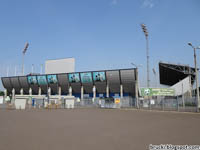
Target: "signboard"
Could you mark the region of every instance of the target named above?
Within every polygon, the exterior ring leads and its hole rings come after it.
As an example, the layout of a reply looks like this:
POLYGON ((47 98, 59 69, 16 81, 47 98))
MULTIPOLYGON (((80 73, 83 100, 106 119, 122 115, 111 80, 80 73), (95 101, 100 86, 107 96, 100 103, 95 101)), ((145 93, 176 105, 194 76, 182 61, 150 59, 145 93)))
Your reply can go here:
POLYGON ((120 99, 118 98, 115 99, 115 104, 120 104, 120 99))
POLYGON ((73 74, 68 74, 70 84, 71 83, 75 83, 80 82, 79 73, 71 73, 73 74))
POLYGON ((57 79, 56 75, 47 75, 47 79, 49 84, 57 84, 57 79))
POLYGON ((36 85, 37 84, 37 80, 36 76, 28 76, 28 83, 32 85, 36 85))
POLYGON ((92 76, 91 72, 87 72, 89 73, 81 73, 80 76, 81 74, 81 79, 82 83, 92 83, 92 76))
POLYGON ((144 96, 174 96, 175 92, 175 90, 170 88, 141 88, 141 95, 144 96))
POLYGON ((96 82, 102 82, 106 80, 105 73, 106 72, 93 72, 93 80, 96 82))
POLYGON ((40 76, 37 76, 37 80, 39 85, 47 85, 47 83, 46 76, 44 75, 40 76))

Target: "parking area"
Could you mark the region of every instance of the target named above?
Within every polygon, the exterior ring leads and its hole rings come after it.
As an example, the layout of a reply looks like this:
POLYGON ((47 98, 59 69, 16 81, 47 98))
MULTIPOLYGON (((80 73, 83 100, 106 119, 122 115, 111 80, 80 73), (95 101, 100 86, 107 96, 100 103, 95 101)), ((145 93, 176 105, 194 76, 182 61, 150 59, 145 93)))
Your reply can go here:
POLYGON ((77 109, 68 109, 46 110, 42 109, 34 110, 10 110, 0 109, 0 149, 5 150, 67 150, 124 150, 143 150, 148 149, 149 144, 200 144, 199 136, 200 134, 199 128, 200 122, 200 115, 196 113, 187 113, 152 111, 129 109, 108 109, 86 108, 81 108, 77 109))

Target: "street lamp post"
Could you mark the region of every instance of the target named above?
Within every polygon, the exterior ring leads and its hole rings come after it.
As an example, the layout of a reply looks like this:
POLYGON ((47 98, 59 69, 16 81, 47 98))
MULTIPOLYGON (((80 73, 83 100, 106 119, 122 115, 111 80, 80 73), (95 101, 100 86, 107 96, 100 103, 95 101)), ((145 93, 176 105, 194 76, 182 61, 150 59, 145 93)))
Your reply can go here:
POLYGON ((194 57, 195 71, 196 83, 197 97, 197 102, 196 100, 197 104, 197 112, 199 112, 200 104, 199 92, 199 88, 198 73, 197 67, 196 54, 196 49, 200 49, 199 47, 195 47, 192 45, 193 44, 189 42, 188 45, 192 47, 194 51, 194 57))
POLYGON ((139 109, 139 104, 138 91, 139 87, 138 78, 138 67, 142 66, 140 64, 139 66, 134 64, 135 63, 131 63, 131 65, 135 66, 136 68, 135 72, 136 74, 135 78, 136 77, 135 81, 136 80, 135 90, 135 94, 136 96, 135 95, 136 99, 136 108, 139 109))

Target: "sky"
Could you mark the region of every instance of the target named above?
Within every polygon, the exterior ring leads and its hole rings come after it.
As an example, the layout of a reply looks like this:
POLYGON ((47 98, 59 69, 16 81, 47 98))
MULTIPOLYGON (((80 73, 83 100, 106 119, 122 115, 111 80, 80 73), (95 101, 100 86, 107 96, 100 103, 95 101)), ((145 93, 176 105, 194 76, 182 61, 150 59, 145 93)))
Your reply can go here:
MULTIPOLYGON (((158 77, 158 63, 160 61, 178 64, 184 64, 194 66, 193 53, 192 48, 186 44, 191 41, 194 46, 200 45, 200 0, 16 0, 0 0, 0 76, 7 76, 7 71, 9 76, 15 75, 15 67, 17 75, 20 75, 22 63, 22 52, 26 41, 30 44, 24 59, 25 69, 26 74, 30 73, 32 64, 34 64, 34 72, 40 72, 40 65, 45 63, 45 60, 72 57, 76 58, 76 71, 89 71, 111 69, 132 68, 131 62, 139 66, 139 70, 140 86, 146 86, 146 44, 145 37, 140 25, 143 23, 146 24, 149 35, 150 74, 150 85, 154 87, 158 78, 154 76, 152 69, 155 68, 158 77)), ((197 61, 199 67, 200 65, 200 51, 197 51, 197 61)), ((3 85, 0 85, 1 90, 3 85)))

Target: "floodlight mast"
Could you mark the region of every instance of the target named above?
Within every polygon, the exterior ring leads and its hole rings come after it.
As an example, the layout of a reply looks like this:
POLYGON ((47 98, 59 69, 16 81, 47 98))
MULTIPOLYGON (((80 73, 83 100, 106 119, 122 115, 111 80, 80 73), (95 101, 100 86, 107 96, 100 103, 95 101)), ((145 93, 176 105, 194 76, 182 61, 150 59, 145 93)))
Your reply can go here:
POLYGON ((29 44, 30 43, 26 42, 25 46, 22 53, 23 53, 22 60, 22 75, 24 75, 24 60, 25 54, 28 48, 29 44))
POLYGON ((141 27, 144 33, 146 40, 146 50, 147 64, 147 88, 151 87, 150 86, 149 70, 149 50, 148 37, 148 32, 145 24, 141 24, 141 27))
POLYGON ((188 44, 188 45, 192 47, 194 51, 194 57, 195 71, 196 85, 197 95, 196 99, 197 97, 196 103, 197 101, 197 112, 199 112, 200 106, 199 90, 199 86, 198 75, 197 65, 196 56, 196 49, 200 49, 199 47, 194 47, 190 41, 188 44))
MULTIPOLYGON (((141 27, 144 33, 146 40, 146 50, 147 64, 147 88, 151 87, 150 86, 149 70, 149 49, 148 36, 148 32, 145 24, 141 24, 141 27)), ((149 104, 149 108, 151 111, 151 102, 149 98, 149 97, 148 95, 149 104)))

